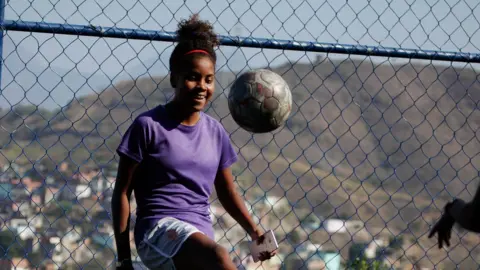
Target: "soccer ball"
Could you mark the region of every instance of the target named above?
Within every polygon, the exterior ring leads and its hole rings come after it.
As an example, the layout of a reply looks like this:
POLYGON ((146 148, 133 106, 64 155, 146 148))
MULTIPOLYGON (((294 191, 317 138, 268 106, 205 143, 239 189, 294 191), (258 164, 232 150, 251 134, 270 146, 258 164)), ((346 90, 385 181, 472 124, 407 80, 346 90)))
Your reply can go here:
POLYGON ((292 97, 290 89, 285 80, 279 75, 272 71, 263 69, 249 71, 242 74, 235 80, 230 89, 228 97, 228 106, 233 119, 242 128, 253 133, 267 133, 275 130, 285 123, 290 114, 292 105, 292 97))

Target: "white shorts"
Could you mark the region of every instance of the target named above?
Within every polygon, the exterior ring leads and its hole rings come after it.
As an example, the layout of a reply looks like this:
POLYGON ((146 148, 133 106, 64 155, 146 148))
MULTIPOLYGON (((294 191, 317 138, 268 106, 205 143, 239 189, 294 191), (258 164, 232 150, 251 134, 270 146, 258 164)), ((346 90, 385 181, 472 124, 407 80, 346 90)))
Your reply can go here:
POLYGON ((200 232, 195 226, 172 217, 167 217, 158 221, 155 227, 145 234, 144 239, 141 241, 137 250, 139 256, 144 265, 150 269, 169 270, 174 270, 175 267, 172 259, 180 249, 182 245, 193 233, 200 232))

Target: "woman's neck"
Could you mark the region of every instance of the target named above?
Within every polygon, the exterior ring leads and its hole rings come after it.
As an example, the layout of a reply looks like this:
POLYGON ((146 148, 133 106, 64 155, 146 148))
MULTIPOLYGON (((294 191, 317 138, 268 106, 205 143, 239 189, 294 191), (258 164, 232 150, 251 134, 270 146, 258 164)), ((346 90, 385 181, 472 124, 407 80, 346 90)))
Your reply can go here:
POLYGON ((182 125, 191 126, 195 125, 200 119, 200 112, 196 111, 190 111, 183 108, 183 106, 177 102, 176 101, 172 101, 172 102, 167 103, 165 107, 167 111, 171 116, 174 120, 180 122, 182 125))

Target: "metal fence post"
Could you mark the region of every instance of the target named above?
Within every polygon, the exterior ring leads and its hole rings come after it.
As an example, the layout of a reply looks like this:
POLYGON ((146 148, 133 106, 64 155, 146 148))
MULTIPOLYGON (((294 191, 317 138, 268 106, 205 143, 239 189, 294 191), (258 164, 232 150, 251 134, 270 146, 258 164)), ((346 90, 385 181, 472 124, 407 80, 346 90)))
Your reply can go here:
POLYGON ((5 15, 4 17, 5 11, 6 0, 0 0, 0 21, 1 25, 0 32, 1 30, 0 47, 0 94, 2 91, 2 79, 3 59, 3 40, 4 26, 3 28, 4 21, 5 15))

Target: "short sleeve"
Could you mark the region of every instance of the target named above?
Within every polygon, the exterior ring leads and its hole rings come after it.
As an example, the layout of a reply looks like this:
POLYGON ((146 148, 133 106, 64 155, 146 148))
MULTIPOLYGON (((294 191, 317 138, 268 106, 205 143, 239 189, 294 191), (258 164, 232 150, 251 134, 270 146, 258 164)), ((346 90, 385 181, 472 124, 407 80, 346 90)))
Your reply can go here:
POLYGON ((231 143, 229 135, 223 127, 221 129, 222 134, 221 135, 221 153, 219 169, 221 170, 229 167, 237 161, 237 154, 231 143))
POLYGON ((124 134, 120 143, 117 149, 117 154, 124 155, 134 160, 139 163, 143 160, 147 151, 147 142, 148 138, 147 135, 148 127, 146 121, 142 121, 140 118, 136 118, 129 127, 124 134))

